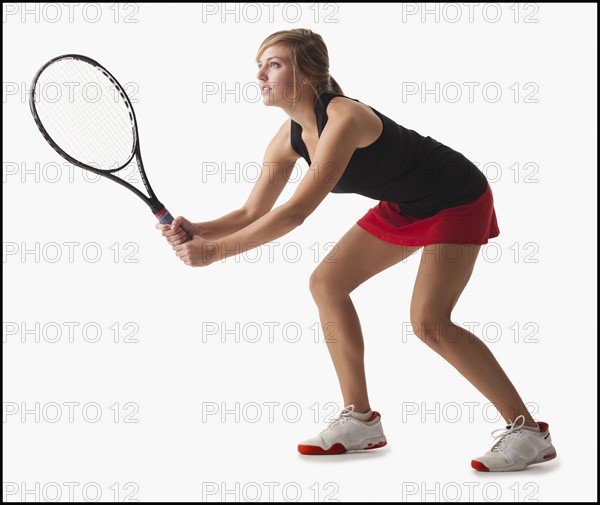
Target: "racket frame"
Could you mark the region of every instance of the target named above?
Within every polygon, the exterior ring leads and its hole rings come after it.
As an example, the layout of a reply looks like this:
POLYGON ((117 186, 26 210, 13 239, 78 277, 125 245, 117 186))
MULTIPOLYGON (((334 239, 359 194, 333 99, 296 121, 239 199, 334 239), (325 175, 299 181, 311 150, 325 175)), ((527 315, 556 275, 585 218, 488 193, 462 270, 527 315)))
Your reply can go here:
POLYGON ((109 179, 129 189, 147 204, 161 223, 166 214, 170 215, 163 204, 159 201, 151 186, 145 171, 141 156, 138 127, 135 112, 127 93, 116 78, 105 68, 101 64, 89 57, 77 54, 66 54, 51 59, 38 70, 33 79, 29 94, 29 101, 30 109, 36 124, 45 139, 58 154, 76 166, 109 179), (52 138, 46 130, 38 114, 35 101, 38 95, 36 88, 39 77, 46 68, 58 61, 68 59, 81 60, 95 67, 109 79, 122 98, 128 110, 132 123, 134 142, 132 152, 126 163, 114 169, 104 170, 90 166, 74 158, 64 151, 52 138), (134 186, 117 177, 113 173, 123 169, 129 165, 135 156, 143 184, 148 193, 149 197, 134 186))

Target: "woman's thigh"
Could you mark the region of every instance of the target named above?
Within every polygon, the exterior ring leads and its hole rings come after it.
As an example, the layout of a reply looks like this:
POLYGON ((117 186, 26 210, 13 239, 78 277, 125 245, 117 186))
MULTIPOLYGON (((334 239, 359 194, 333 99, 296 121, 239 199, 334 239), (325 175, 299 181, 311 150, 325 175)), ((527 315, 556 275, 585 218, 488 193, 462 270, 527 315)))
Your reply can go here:
POLYGON ((333 290, 337 293, 348 294, 365 281, 378 273, 403 260, 421 248, 421 246, 404 246, 388 243, 372 235, 356 224, 347 231, 317 267, 311 277, 311 289, 324 287, 327 291, 333 290))

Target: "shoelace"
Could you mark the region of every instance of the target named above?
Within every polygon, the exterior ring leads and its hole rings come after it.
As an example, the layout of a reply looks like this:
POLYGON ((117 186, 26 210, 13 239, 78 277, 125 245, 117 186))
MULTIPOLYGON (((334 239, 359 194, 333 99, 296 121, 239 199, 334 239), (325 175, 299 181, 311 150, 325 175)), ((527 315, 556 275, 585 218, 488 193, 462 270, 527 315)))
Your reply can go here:
POLYGON ((505 428, 498 429, 494 430, 491 434, 494 438, 499 440, 493 445, 491 452, 497 452, 503 449, 506 445, 512 436, 519 436, 520 434, 519 430, 524 426, 525 420, 524 415, 519 415, 514 422, 514 423, 509 420, 509 425, 505 428), (495 435, 498 431, 502 431, 499 435, 495 435), (518 424, 519 420, 522 420, 521 424, 518 424))
POLYGON ((351 404, 343 409, 338 415, 338 416, 333 419, 329 421, 329 426, 324 430, 328 430, 337 424, 342 424, 350 420, 350 415, 354 410, 354 406, 351 404))

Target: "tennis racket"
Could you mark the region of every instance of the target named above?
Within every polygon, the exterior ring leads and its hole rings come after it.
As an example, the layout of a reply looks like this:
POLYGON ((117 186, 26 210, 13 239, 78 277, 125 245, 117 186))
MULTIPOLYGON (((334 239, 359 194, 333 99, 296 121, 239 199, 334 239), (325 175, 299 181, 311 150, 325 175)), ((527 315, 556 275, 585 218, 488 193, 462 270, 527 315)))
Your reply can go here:
POLYGON ((74 54, 55 57, 42 66, 34 77, 29 95, 30 108, 36 123, 44 138, 56 152, 74 165, 109 179, 129 189, 147 204, 160 223, 171 224, 174 218, 156 196, 145 172, 141 156, 137 121, 130 99, 115 77, 99 63, 88 57, 74 54), (131 184, 117 176, 119 171, 130 165, 134 158, 147 195, 131 184))

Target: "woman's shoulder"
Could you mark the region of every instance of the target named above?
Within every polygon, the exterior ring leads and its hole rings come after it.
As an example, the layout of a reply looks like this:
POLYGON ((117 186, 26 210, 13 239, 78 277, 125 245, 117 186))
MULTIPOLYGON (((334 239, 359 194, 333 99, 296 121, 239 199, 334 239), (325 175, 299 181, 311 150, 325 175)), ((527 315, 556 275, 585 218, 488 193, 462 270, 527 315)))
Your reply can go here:
POLYGON ((384 127, 383 119, 380 116, 372 107, 354 98, 342 94, 334 93, 327 93, 323 98, 323 107, 320 119, 322 127, 330 121, 345 121, 349 119, 361 132, 361 139, 359 143, 360 148, 370 145, 382 136, 384 127))
POLYGON ((317 106, 318 115, 323 125, 330 120, 344 120, 350 117, 356 119, 358 124, 371 124, 377 126, 381 121, 379 113, 372 107, 365 103, 355 98, 346 95, 335 93, 323 93, 322 106, 317 106))
POLYGON ((355 116, 360 118, 371 114, 371 108, 367 105, 357 99, 340 93, 324 92, 319 98, 317 105, 317 110, 320 110, 328 118, 339 117, 343 117, 347 115, 355 116))
POLYGON ((351 110, 361 103, 356 99, 340 93, 324 92, 317 98, 317 109, 321 109, 322 111, 329 112, 329 110, 351 110))

